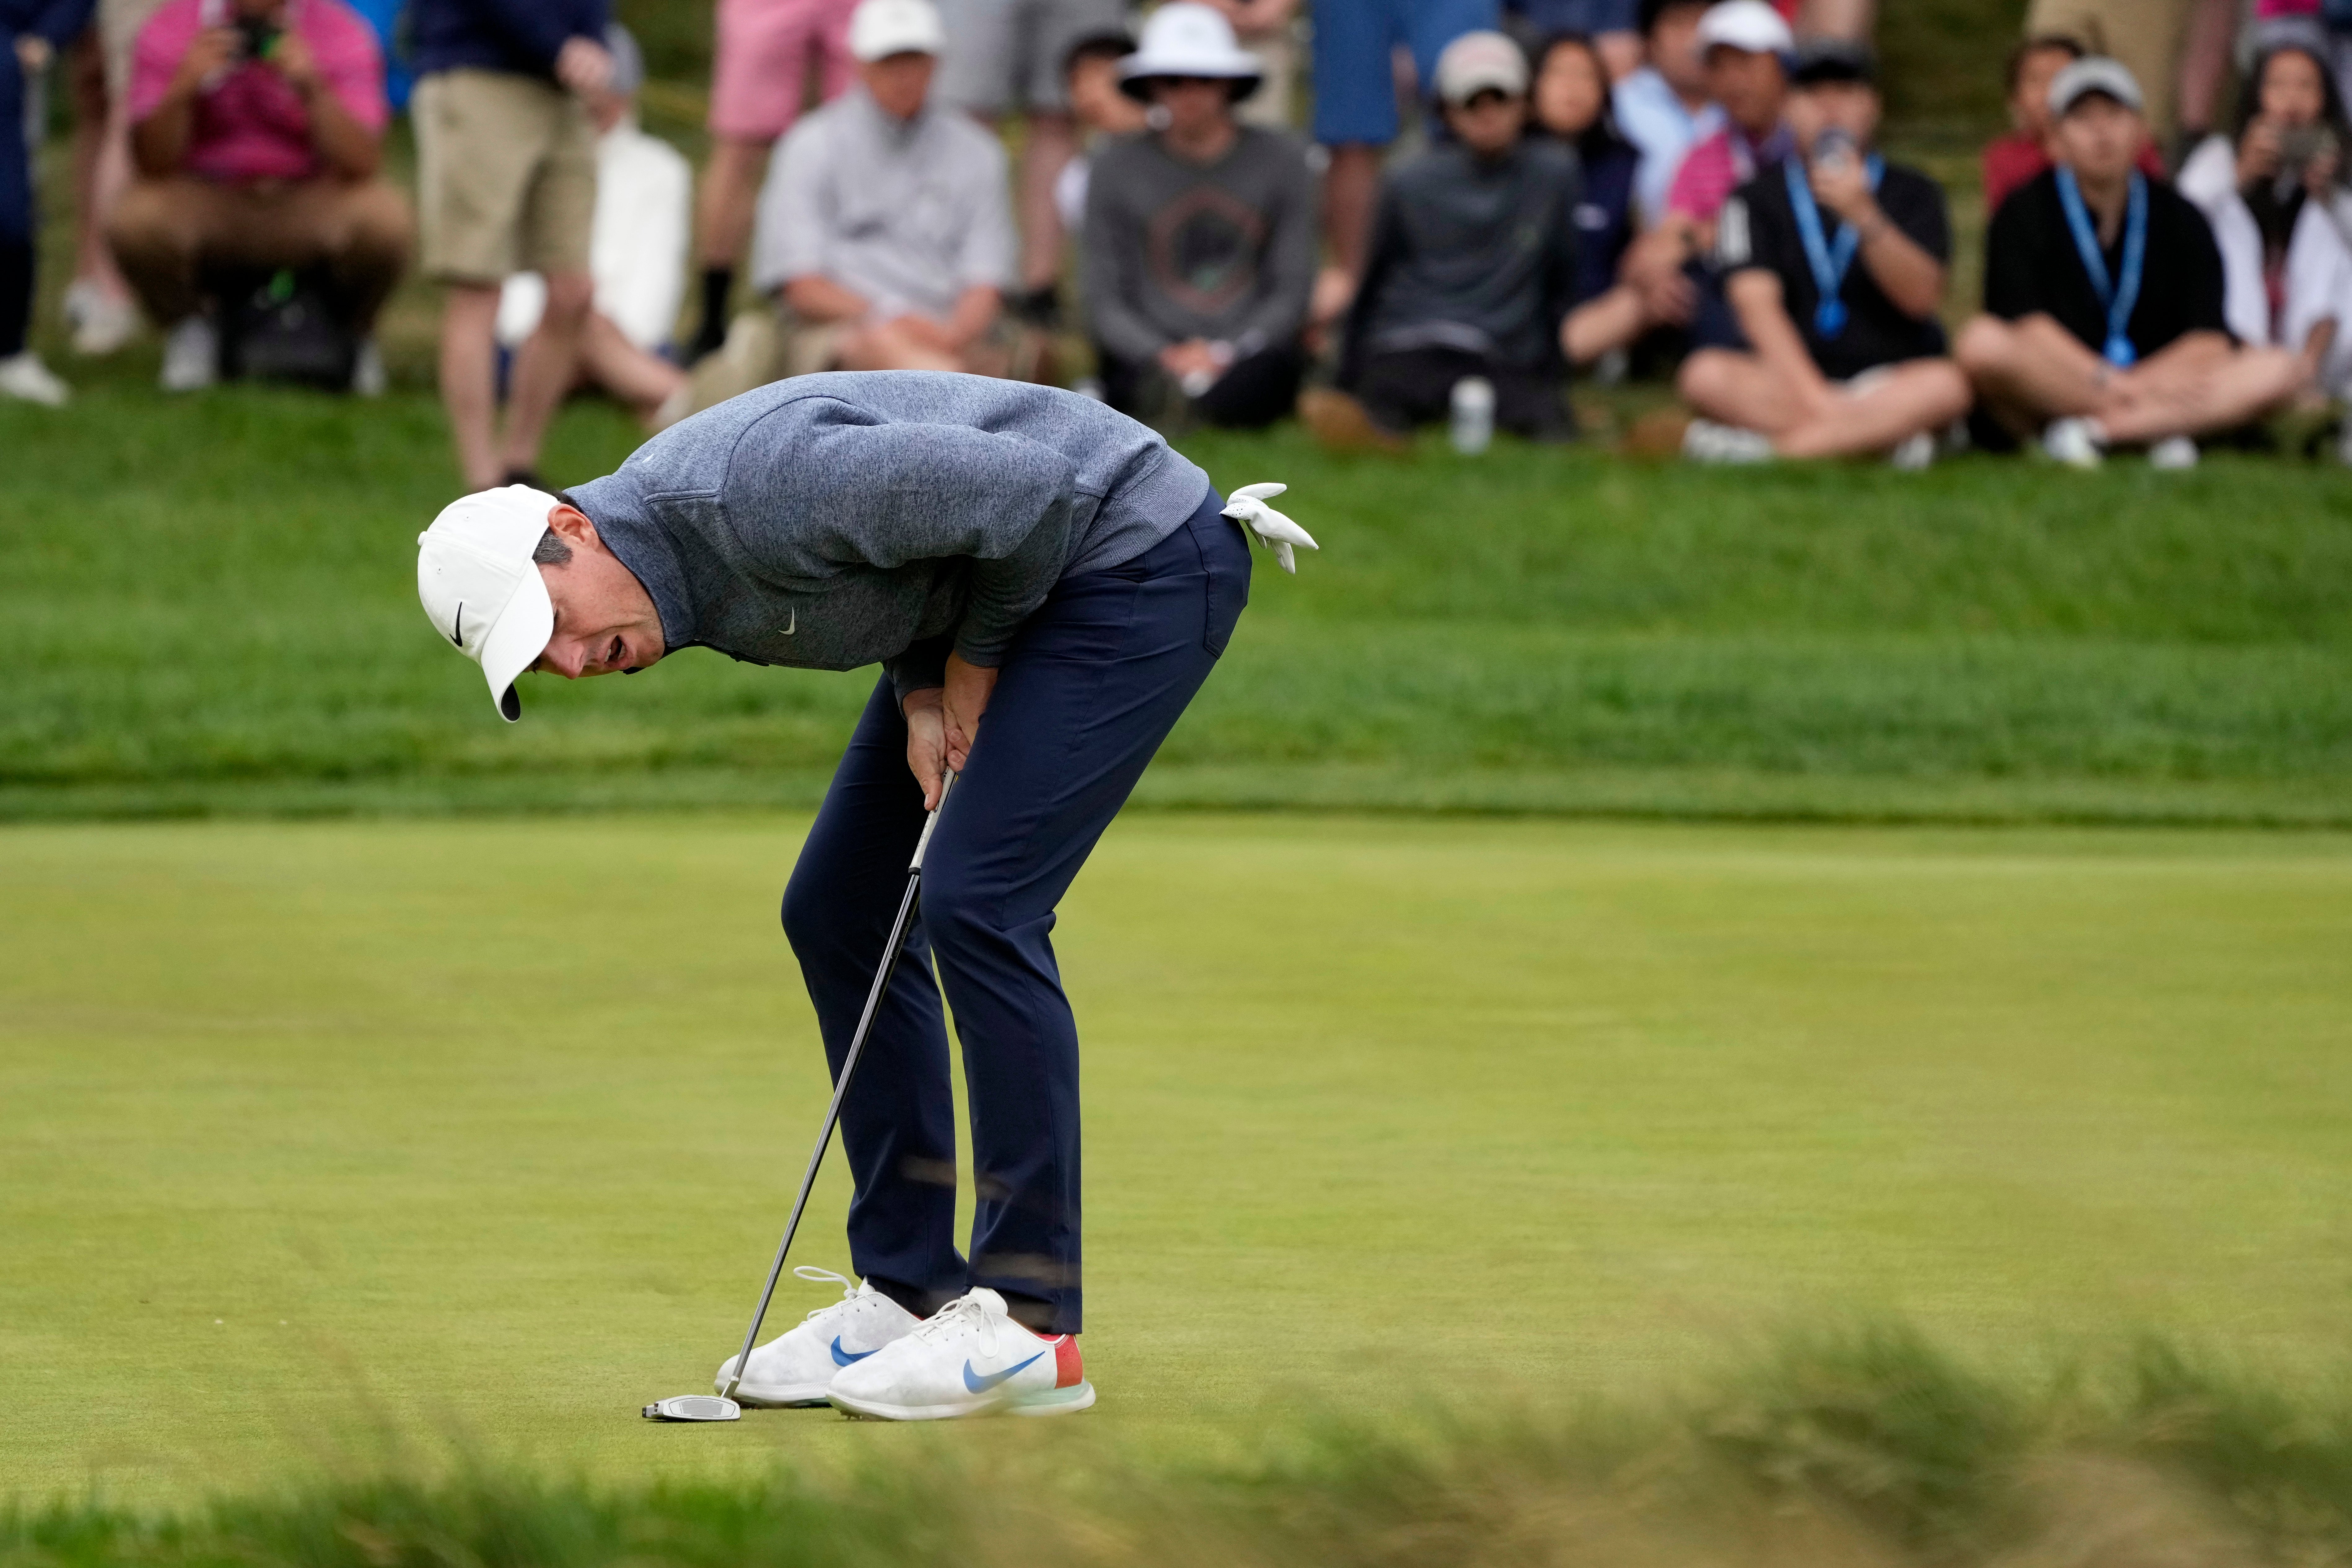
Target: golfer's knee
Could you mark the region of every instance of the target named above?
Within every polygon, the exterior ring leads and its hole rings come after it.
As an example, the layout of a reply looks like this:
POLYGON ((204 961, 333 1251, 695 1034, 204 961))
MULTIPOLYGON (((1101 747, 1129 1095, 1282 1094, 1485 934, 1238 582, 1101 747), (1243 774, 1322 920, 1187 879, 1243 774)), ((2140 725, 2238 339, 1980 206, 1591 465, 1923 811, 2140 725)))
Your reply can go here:
POLYGON ((996 915, 1001 901, 986 896, 961 867, 940 864, 926 872, 921 891, 921 915, 923 927, 936 951, 945 958, 990 940, 997 935, 996 915))
POLYGON ((840 900, 817 887, 814 880, 796 876, 789 881, 781 904, 781 922, 789 944, 796 955, 809 956, 837 937, 844 925, 840 900))

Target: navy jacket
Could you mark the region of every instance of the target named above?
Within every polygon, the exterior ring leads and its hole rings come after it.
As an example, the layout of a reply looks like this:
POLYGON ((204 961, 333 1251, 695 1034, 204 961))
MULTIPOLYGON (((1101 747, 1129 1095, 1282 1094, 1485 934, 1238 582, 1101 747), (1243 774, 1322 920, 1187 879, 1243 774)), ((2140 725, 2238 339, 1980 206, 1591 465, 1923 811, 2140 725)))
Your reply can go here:
POLYGON ((583 36, 602 43, 609 17, 609 0, 415 0, 413 14, 414 68, 418 77, 468 67, 551 79, 555 58, 568 38, 583 36))
POLYGON ((18 36, 38 35, 61 53, 89 23, 95 0, 0 0, 0 243, 19 244, 30 239, 33 229, 33 194, 24 139, 25 84, 14 44, 18 36))

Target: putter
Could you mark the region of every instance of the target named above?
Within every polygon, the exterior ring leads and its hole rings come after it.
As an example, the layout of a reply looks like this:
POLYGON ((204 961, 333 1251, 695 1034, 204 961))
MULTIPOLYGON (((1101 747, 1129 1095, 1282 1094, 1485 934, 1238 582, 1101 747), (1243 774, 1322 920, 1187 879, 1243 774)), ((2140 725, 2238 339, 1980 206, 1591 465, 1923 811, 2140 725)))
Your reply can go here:
POLYGON ((892 978, 917 912, 925 853, 958 774, 945 770, 939 801, 927 818, 909 865, 907 884, 886 947, 847 1052, 781 1241, 759 1298, 731 1377, 723 1394, 672 1396, 642 1407, 646 1419, 677 1422, 722 1422, 740 1419, 741 1408, 733 1396, 741 1381, 759 1331, 768 1309, 879 1008, 892 978))

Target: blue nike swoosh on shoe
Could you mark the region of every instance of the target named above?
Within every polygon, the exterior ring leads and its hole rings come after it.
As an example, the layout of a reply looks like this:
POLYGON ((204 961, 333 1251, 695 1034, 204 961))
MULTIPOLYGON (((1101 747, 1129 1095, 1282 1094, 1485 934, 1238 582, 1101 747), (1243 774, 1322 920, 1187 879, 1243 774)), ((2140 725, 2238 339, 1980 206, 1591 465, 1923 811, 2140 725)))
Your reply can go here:
POLYGON ((848 1353, 843 1347, 840 1336, 836 1335, 831 1345, 832 1357, 837 1365, 845 1367, 876 1353, 872 1352, 848 1353))
POLYGON ((963 1371, 963 1380, 968 1390, 975 1394, 983 1393, 996 1386, 1041 1358, 1045 1353, 1040 1352, 1022 1363, 998 1373, 983 1375, 976 1375, 970 1361, 966 1362, 963 1371))

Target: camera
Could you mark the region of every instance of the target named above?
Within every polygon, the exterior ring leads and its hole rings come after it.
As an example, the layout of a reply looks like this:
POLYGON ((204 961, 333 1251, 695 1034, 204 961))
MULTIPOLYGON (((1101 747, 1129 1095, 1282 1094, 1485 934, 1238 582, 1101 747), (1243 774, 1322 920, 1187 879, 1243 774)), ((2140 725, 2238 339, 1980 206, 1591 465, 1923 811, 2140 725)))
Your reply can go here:
POLYGON ((1860 154, 1858 143, 1853 136, 1842 128, 1832 126, 1822 131, 1813 142, 1811 163, 1818 169, 1858 162, 1860 154))
POLYGON ((235 24, 240 37, 244 58, 266 61, 276 46, 280 35, 280 28, 274 19, 238 16, 235 24))

